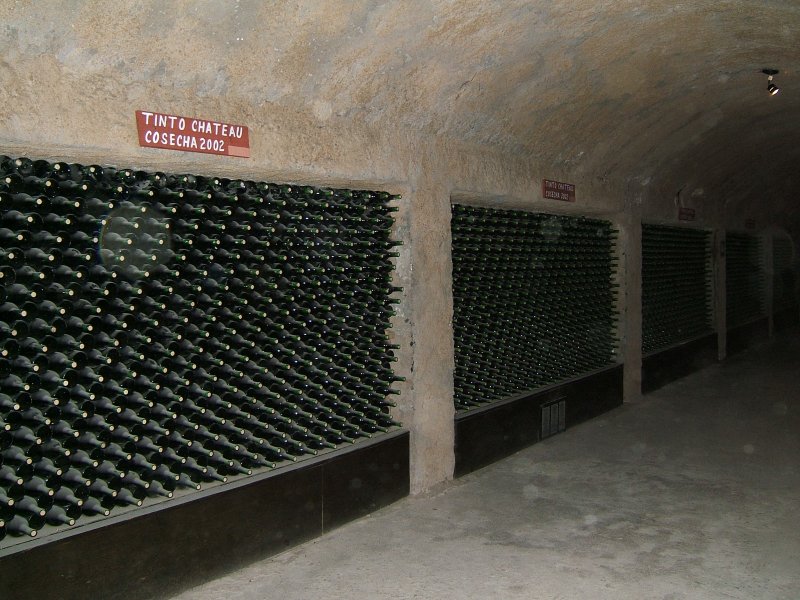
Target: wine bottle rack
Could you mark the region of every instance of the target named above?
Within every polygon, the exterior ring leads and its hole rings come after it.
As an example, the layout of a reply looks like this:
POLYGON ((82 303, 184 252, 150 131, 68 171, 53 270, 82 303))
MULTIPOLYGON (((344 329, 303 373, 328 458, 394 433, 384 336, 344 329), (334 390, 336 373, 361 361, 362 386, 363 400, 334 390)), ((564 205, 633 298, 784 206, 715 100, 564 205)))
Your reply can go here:
POLYGON ((711 261, 711 241, 710 232, 682 227, 642 224, 642 348, 644 353, 650 353, 712 332, 711 261))
POLYGON ((773 242, 773 311, 776 312, 795 307, 797 303, 794 286, 794 273, 792 269, 793 249, 791 239, 783 237, 774 237, 773 242))
POLYGON ((728 329, 754 320, 766 315, 765 300, 765 285, 766 279, 761 239, 751 234, 729 231, 726 235, 726 324, 728 329))
POLYGON ((69 527, 183 493, 271 469, 387 431, 398 424, 390 417, 394 354, 387 336, 397 289, 392 287, 391 196, 385 193, 314 188, 2 157, 0 166, 0 545, 69 527))
POLYGON ((610 223, 601 220, 476 207, 455 204, 452 208, 452 240, 455 362, 454 395, 456 409, 462 411, 590 372, 615 363, 616 343, 615 287, 616 261, 614 255, 616 232, 610 223))

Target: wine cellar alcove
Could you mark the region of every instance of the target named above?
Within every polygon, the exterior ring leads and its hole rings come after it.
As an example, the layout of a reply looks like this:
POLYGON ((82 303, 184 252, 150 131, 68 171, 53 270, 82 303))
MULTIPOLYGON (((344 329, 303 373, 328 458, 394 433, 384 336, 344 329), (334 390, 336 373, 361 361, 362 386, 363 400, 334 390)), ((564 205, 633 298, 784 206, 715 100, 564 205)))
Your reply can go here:
POLYGON ((455 373, 454 378, 456 417, 456 476, 464 475, 573 425, 600 414, 622 403, 622 366, 617 363, 617 285, 616 230, 607 220, 452 204, 452 237, 455 373))
POLYGON ((773 236, 772 269, 773 279, 772 298, 773 328, 776 333, 798 325, 800 321, 800 311, 796 294, 796 274, 792 267, 794 260, 794 253, 792 240, 784 236, 773 236))
MULTIPOLYGON (((63 569, 70 585, 83 585, 91 558, 115 539, 122 545, 98 562, 110 569, 131 560, 156 588, 155 556, 134 560, 130 556, 149 538, 170 537, 176 548, 161 556, 167 566, 185 552, 210 553, 217 562, 200 561, 187 571, 215 571, 288 546, 408 494, 408 437, 391 415, 395 352, 388 335, 397 289, 392 287, 392 196, 386 193, 298 186, 3 157, 0 167, 0 281, 0 556, 0 575, 7 582, 28 574, 41 556, 57 551, 75 558, 63 569), (248 542, 233 546, 231 531, 251 529, 248 542)), ((102 597, 132 597, 130 587, 110 578, 102 597)))
POLYGON ((764 237, 753 233, 737 231, 727 231, 725 239, 726 257, 725 261, 726 279, 726 308, 727 354, 732 355, 767 339, 769 335, 769 324, 767 298, 767 276, 764 237))
POLYGON ((644 223, 642 229, 642 390, 645 394, 717 361, 718 341, 713 318, 713 275, 712 232, 701 229, 644 223))

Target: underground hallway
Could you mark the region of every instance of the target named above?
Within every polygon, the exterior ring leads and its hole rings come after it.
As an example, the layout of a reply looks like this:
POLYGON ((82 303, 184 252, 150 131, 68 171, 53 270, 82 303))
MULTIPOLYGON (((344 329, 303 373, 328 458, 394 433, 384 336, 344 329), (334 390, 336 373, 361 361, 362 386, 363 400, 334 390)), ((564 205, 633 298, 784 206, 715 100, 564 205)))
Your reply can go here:
POLYGON ((319 2, 63 0, 55 12, 49 2, 0 2, 0 600, 152 600, 172 597, 259 562, 276 575, 255 577, 257 597, 456 597, 800 597, 786 577, 797 570, 794 540, 770 539, 772 529, 791 535, 781 503, 798 449, 779 430, 796 419, 791 387, 769 390, 798 349, 785 335, 800 330, 800 44, 800 2, 457 0, 319 2), (714 389, 707 399, 686 392, 714 389))
POLYGON ((796 523, 800 494, 800 473, 796 460, 800 447, 800 339, 781 336, 774 341, 696 373, 647 396, 463 478, 427 496, 408 499, 294 549, 177 596, 174 600, 297 598, 576 598, 615 599, 794 599, 800 588, 800 536, 796 523))

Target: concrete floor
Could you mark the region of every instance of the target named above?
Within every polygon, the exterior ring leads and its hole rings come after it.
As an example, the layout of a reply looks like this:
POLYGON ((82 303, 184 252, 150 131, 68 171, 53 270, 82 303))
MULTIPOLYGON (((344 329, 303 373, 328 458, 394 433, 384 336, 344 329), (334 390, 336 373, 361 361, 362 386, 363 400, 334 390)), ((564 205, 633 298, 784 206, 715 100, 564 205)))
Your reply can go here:
POLYGON ((458 481, 428 496, 411 498, 287 552, 180 595, 175 600, 228 600, 338 598, 513 599, 799 599, 800 591, 800 340, 784 338, 684 379, 595 420, 572 429, 458 481))

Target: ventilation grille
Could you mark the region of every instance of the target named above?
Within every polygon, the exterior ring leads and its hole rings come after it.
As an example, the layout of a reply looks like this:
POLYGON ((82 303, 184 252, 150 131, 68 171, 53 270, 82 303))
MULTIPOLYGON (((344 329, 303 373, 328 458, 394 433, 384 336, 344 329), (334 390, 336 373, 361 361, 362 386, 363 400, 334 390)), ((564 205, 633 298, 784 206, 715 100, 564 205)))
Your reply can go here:
POLYGON ((566 430, 566 399, 560 399, 552 402, 541 407, 541 438, 544 439, 566 430))

